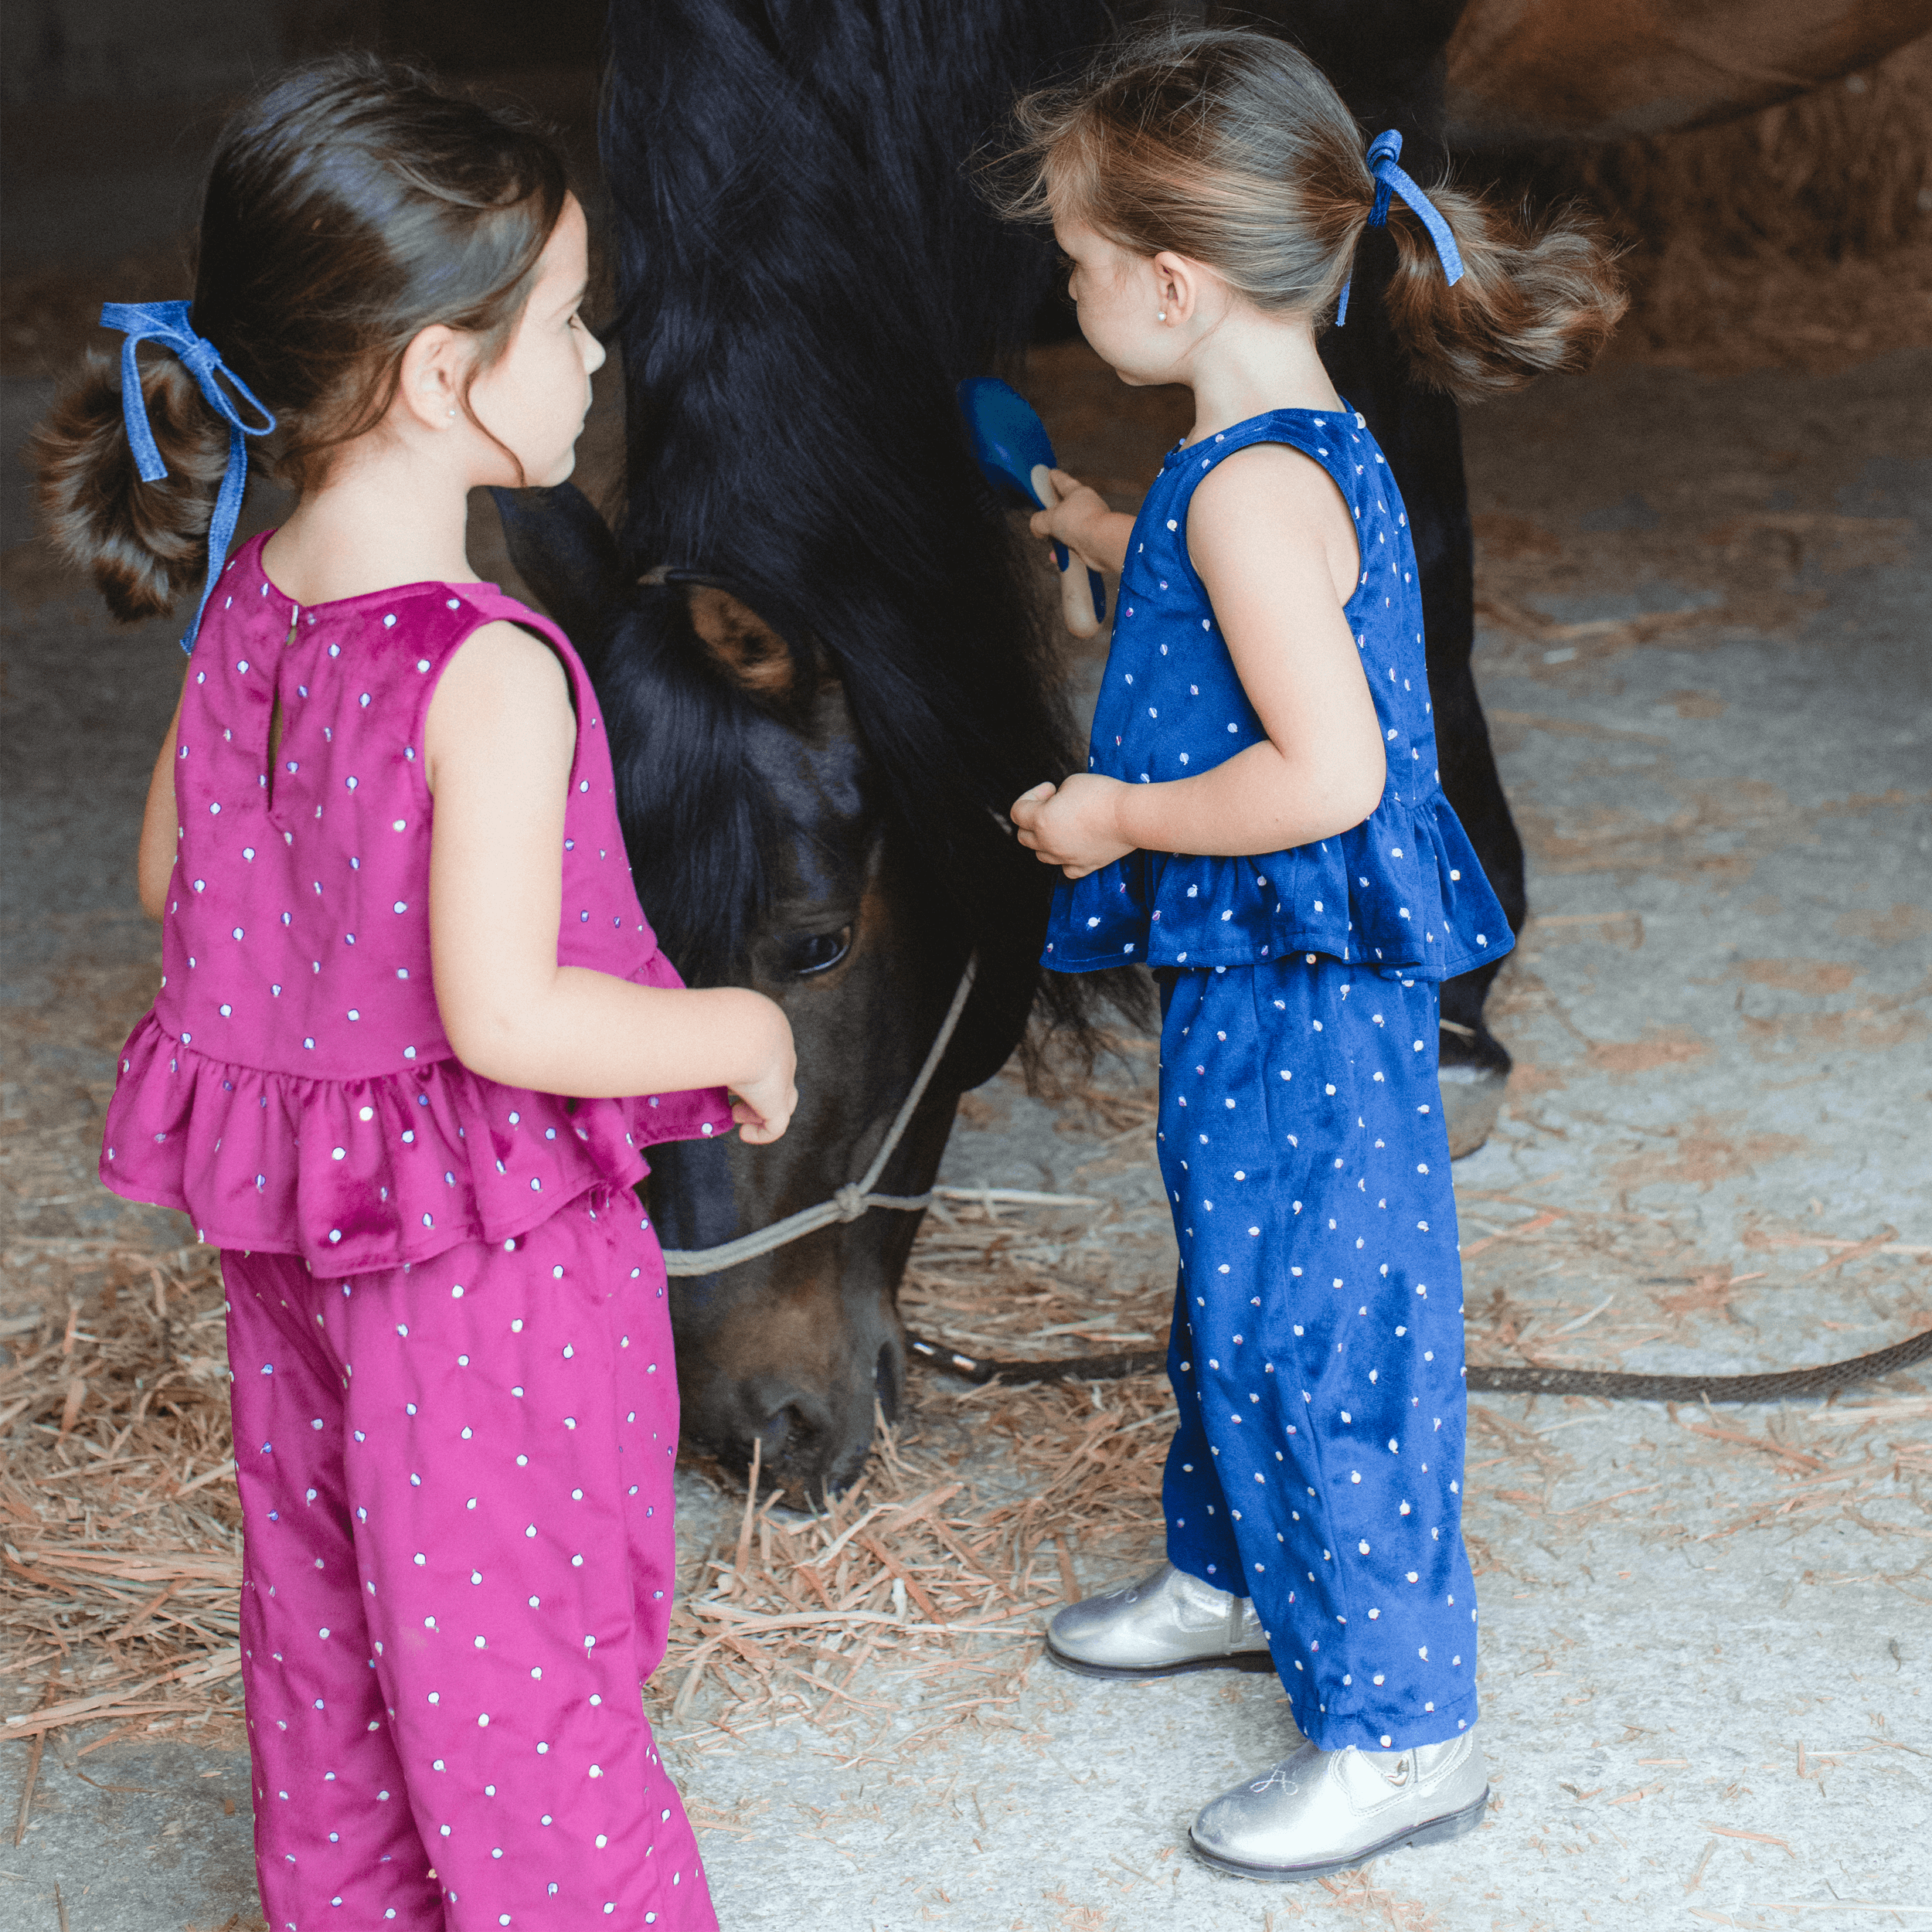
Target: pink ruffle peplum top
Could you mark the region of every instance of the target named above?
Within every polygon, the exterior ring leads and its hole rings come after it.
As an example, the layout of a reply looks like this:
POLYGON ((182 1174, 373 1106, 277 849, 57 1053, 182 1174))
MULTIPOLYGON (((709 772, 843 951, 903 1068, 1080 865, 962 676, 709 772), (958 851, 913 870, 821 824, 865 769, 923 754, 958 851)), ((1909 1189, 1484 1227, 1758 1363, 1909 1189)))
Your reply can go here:
POLYGON ((345 1276, 417 1262, 463 1241, 513 1239, 594 1185, 634 1185, 648 1171, 641 1149, 654 1142, 724 1134, 731 1126, 727 1096, 717 1090, 577 1100, 499 1086, 463 1066, 442 1032, 433 988, 427 900, 433 801, 423 780, 423 726, 440 675, 459 646, 485 622, 508 618, 543 636, 565 665, 578 725, 564 828, 559 961, 660 987, 682 985, 641 911, 619 828, 611 753, 596 697, 578 655, 556 626, 486 583, 420 583, 304 609, 265 577, 258 536, 230 560, 206 614, 183 692, 173 777, 179 832, 164 921, 164 979, 155 1005, 126 1043, 104 1134, 101 1179, 124 1197, 185 1211, 203 1240, 221 1247, 300 1255, 315 1272, 345 1276), (283 725, 270 769, 270 719, 278 698, 283 725))

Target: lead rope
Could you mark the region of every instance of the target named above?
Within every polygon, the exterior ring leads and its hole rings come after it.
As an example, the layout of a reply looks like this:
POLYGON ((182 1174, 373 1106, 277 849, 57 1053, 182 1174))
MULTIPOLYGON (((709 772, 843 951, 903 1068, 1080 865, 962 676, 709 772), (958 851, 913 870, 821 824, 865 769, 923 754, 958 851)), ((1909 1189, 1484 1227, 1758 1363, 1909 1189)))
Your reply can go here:
POLYGON ((923 1211, 933 1198, 931 1189, 915 1196, 879 1194, 872 1191, 899 1144, 947 1051, 968 1000, 977 971, 977 954, 968 960, 948 1009, 917 1077, 862 1179, 838 1188, 831 1199, 797 1212, 760 1230, 719 1245, 694 1250, 666 1250, 663 1257, 668 1276, 691 1277, 716 1272, 753 1260, 833 1223, 855 1221, 875 1207, 911 1213, 923 1211))
MULTIPOLYGON (((1885 1376, 1932 1358, 1932 1328, 1886 1348, 1855 1358, 1784 1371, 1738 1376, 1673 1375, 1519 1366, 1468 1366, 1465 1385, 1471 1392, 1594 1396, 1606 1399, 1698 1402, 1766 1402, 1827 1394, 1885 1376)), ((913 1357, 973 1383, 1016 1385, 1048 1382, 1116 1380, 1151 1373, 1166 1366, 1166 1352, 1158 1349, 1036 1361, 995 1359, 967 1355, 908 1332, 907 1346, 913 1357)))

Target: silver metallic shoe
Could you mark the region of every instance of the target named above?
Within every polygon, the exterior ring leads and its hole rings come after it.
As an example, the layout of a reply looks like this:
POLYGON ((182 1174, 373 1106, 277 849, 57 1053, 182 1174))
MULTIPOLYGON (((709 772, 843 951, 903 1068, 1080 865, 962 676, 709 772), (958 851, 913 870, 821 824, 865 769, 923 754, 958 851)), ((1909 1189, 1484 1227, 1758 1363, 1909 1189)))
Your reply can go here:
POLYGON ((1229 1872, 1257 1879, 1288 1880, 1312 1878, 1356 1867, 1392 1848, 1446 1841, 1473 1830, 1481 1823, 1489 1794, 1485 1767, 1472 1731, 1441 1743, 1388 1753, 1349 1748, 1326 1753, 1309 1742, 1268 1772, 1219 1796, 1203 1809, 1189 1832, 1191 1846, 1199 1857, 1229 1872))
POLYGON ((1154 1678, 1209 1668, 1272 1670, 1273 1662, 1251 1600, 1214 1588, 1165 1562, 1135 1583, 1063 1608, 1049 1625, 1046 1650, 1051 1661, 1075 1673, 1106 1678, 1154 1678))

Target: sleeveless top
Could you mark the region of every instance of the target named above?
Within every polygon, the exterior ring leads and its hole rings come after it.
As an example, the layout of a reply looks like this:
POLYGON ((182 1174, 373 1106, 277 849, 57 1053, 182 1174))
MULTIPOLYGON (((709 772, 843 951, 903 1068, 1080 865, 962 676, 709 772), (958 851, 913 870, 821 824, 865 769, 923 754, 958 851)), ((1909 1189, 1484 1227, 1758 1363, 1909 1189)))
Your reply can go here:
POLYGON ((730 1103, 720 1090, 580 1100, 499 1086, 463 1066, 444 1035, 434 994, 427 904, 433 801, 424 782, 423 723, 440 677, 458 647, 483 624, 505 618, 542 635, 563 663, 578 724, 564 825, 559 961, 659 988, 682 984, 642 916, 619 831, 611 755, 597 700, 579 657, 556 627, 487 583, 417 583, 303 609, 273 587, 260 563, 264 535, 229 562, 201 627, 181 706, 173 777, 179 835, 164 923, 164 981, 154 1007, 127 1042, 106 1124, 100 1178, 124 1196, 186 1211, 202 1240, 221 1247, 294 1253, 331 1276, 392 1268, 469 1240, 504 1241, 530 1229, 590 1186, 634 1185, 646 1172, 644 1145, 727 1131, 730 1103), (278 696, 284 724, 271 775, 269 724, 278 696))
POLYGON ((1188 507, 1197 484, 1224 457, 1254 443, 1285 443, 1318 461, 1339 488, 1356 522, 1361 577, 1344 611, 1360 652, 1385 740, 1388 777, 1381 801, 1367 821, 1341 835, 1285 851, 1233 858, 1140 851, 1056 889, 1042 964, 1064 972, 1135 964, 1194 968, 1260 964, 1300 951, 1438 981, 1504 955, 1514 940, 1461 825, 1440 790, 1425 665, 1421 602, 1413 542, 1394 478, 1359 414, 1283 409, 1236 424, 1197 447, 1172 450, 1137 519, 1118 594, 1117 618, 1092 731, 1088 769, 1131 783, 1166 782, 1199 775, 1267 736, 1239 679, 1185 543, 1188 507))

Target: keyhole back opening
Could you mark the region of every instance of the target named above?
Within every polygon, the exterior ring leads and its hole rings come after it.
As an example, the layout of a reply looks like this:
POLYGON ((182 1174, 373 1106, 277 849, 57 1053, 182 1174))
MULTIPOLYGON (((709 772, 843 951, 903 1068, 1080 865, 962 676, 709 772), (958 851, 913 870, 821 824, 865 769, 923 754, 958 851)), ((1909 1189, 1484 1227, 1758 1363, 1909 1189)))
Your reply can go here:
MULTIPOLYGON (((278 665, 276 685, 272 699, 269 724, 266 770, 266 786, 268 809, 272 812, 274 804, 277 771, 283 736, 284 718, 280 688, 278 665)), ((284 648, 294 643, 296 635, 297 615, 292 612, 290 628, 284 642, 284 648)))

